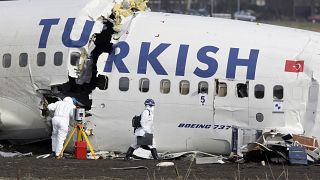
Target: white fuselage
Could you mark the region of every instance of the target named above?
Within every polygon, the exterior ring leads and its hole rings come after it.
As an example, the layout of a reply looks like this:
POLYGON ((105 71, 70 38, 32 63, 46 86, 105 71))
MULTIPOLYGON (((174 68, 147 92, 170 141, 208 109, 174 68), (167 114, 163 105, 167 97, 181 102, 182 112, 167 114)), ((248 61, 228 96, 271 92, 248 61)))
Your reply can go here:
MULTIPOLYGON (((179 151, 194 150, 226 154, 230 152, 232 147, 232 128, 239 128, 239 140, 245 142, 258 130, 276 129, 280 131, 316 136, 319 129, 318 103, 319 91, 319 34, 311 32, 256 23, 252 23, 213 18, 148 12, 141 12, 127 18, 123 24, 123 29, 112 42, 118 46, 111 54, 105 52, 99 56, 97 64, 97 74, 108 78, 107 88, 103 91, 96 87, 89 95, 92 103, 90 112, 92 116, 86 119, 93 125, 93 134, 90 139, 96 150, 125 151, 132 142, 133 132, 131 125, 132 116, 142 113, 144 99, 153 98, 156 103, 154 120, 156 145, 159 151, 179 151), (304 61, 304 69, 300 72, 285 72, 286 60, 304 61), (245 87, 246 95, 239 95, 240 86, 245 87), (207 93, 199 93, 202 85, 206 86, 207 93)), ((0 58, 7 54, 11 54, 11 66, 7 67, 2 63, 0 74, 0 114, 0 139, 8 139, 13 141, 34 140, 48 138, 50 133, 50 123, 39 113, 39 104, 43 97, 39 90, 52 88, 68 82, 70 77, 78 79, 78 67, 72 65, 70 55, 74 52, 80 52, 88 58, 92 49, 89 41, 93 34, 102 30, 102 26, 99 22, 99 13, 105 13, 103 7, 96 11, 93 4, 89 9, 86 1, 66 1, 62 6, 62 1, 50 1, 46 3, 36 0, 23 2, 7 2, 0 6, 0 24, 6 24, 0 31, 0 58), (55 52, 63 53, 63 63, 57 67, 54 62, 55 52), (39 66, 38 57, 40 52, 47 54, 44 66, 39 66), (28 54, 28 64, 22 67, 21 53, 28 54), (84 31, 90 33, 90 39, 85 39, 84 31), (72 18, 76 18, 74 26, 70 25, 72 18), (78 47, 82 40, 86 40, 85 45, 78 47), (71 35, 68 42, 68 31, 71 35), (29 132, 24 135, 18 132, 29 132)))

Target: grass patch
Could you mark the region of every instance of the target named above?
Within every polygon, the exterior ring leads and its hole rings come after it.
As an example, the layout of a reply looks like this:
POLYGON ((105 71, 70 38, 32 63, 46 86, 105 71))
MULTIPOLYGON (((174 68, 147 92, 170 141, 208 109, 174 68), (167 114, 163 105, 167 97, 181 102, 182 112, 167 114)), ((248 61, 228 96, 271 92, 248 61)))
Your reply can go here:
POLYGON ((276 25, 281 26, 296 28, 301 29, 313 31, 320 32, 320 22, 312 23, 313 22, 303 21, 261 21, 261 23, 276 25))

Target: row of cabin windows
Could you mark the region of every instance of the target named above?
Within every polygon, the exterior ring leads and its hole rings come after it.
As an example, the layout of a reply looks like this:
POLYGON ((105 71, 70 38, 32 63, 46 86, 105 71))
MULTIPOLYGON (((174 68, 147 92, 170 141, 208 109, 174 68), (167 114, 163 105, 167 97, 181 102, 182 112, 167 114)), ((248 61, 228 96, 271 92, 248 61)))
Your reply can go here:
MULTIPOLYGON (((248 97, 248 83, 244 84, 245 83, 238 83, 236 89, 237 87, 237 96, 240 98, 248 97)), ((216 95, 224 98, 227 94, 227 84, 225 83, 216 81, 216 95)), ((189 94, 190 88, 190 82, 186 80, 181 80, 179 86, 179 90, 180 94, 185 95, 189 94)), ((166 79, 160 81, 160 92, 167 95, 170 91, 171 81, 166 79)), ((145 78, 141 78, 139 82, 139 92, 148 92, 150 83, 149 79, 145 78)), ((255 98, 259 99, 263 99, 265 91, 264 85, 259 84, 255 86, 254 93, 255 98)), ((129 91, 129 78, 125 77, 121 77, 119 81, 119 87, 120 91, 129 91)), ((273 87, 273 95, 274 99, 283 99, 283 88, 280 84, 273 87)), ((54 55, 54 66, 61 66, 63 62, 63 52, 56 52, 54 55)), ((43 52, 39 52, 37 55, 37 65, 40 67, 44 66, 46 62, 46 54, 43 52)), ((11 67, 11 54, 8 53, 3 55, 2 63, 2 67, 7 68, 11 67)), ((28 53, 21 53, 19 57, 19 67, 26 67, 28 63, 28 53)), ((198 85, 198 93, 208 93, 208 82, 201 81, 198 85)), ((80 57, 80 53, 74 51, 71 55, 70 63, 75 66, 80 57)), ((103 87, 104 90, 108 87, 103 87)))
MULTIPOLYGON (((248 83, 242 84, 244 83, 240 83, 236 85, 237 91, 237 97, 241 98, 248 97, 248 83)), ((190 82, 186 80, 182 80, 179 84, 179 91, 181 95, 185 95, 189 94, 190 90, 190 82)), ((164 79, 160 81, 160 91, 162 94, 166 94, 170 93, 171 84, 170 80, 166 79, 164 79)), ((216 95, 220 97, 225 97, 227 94, 227 84, 222 82, 218 82, 217 85, 216 91, 216 95)), ((265 94, 265 89, 264 85, 260 84, 257 84, 254 89, 254 94, 255 98, 259 99, 263 99, 265 94)), ((139 91, 142 92, 148 92, 149 90, 150 82, 148 78, 141 78, 139 81, 139 91)), ((129 78, 125 77, 121 77, 119 80, 119 90, 122 91, 128 91, 129 89, 129 78)), ((273 95, 274 99, 283 99, 283 88, 281 85, 277 85, 273 87, 273 95)), ((207 93, 208 95, 208 83, 204 81, 202 81, 198 83, 198 93, 207 93)))
MULTIPOLYGON (((245 83, 240 83, 236 85, 237 94, 236 92, 237 97, 241 98, 248 97, 248 83, 244 84, 245 83)), ((216 84, 217 86, 216 91, 216 95, 220 97, 225 97, 227 94, 227 84, 223 82, 217 82, 216 84)), ((263 99, 265 94, 265 89, 264 85, 260 84, 256 84, 254 88, 254 94, 255 98, 259 99, 263 99)), ((283 99, 283 93, 284 91, 283 86, 279 85, 275 85, 273 88, 273 98, 279 100, 283 99)))
MULTIPOLYGON (((12 57, 11 54, 7 53, 8 54, 4 54, 2 60, 2 66, 5 68, 10 68, 11 66, 12 57)), ((46 54, 43 52, 39 52, 37 55, 37 65, 40 67, 44 66, 46 63, 46 54)), ((61 52, 55 52, 54 57, 54 65, 57 66, 61 66, 63 62, 63 53, 61 52)), ((22 67, 26 67, 28 63, 28 54, 26 53, 21 53, 19 56, 19 66, 22 67)))
MULTIPOLYGON (((171 84, 170 80, 166 79, 164 79, 160 81, 160 92, 163 94, 169 94, 171 89, 171 84)), ((179 86, 179 90, 180 94, 185 95, 189 94, 190 90, 190 82, 186 80, 181 80, 179 86)), ((147 78, 141 78, 139 81, 139 91, 144 93, 149 91, 150 84, 150 80, 147 78)), ((119 90, 122 91, 128 91, 129 89, 129 78, 125 77, 121 77, 119 80, 119 90)), ((203 81, 202 81, 198 83, 198 93, 208 93, 208 83, 203 81)))

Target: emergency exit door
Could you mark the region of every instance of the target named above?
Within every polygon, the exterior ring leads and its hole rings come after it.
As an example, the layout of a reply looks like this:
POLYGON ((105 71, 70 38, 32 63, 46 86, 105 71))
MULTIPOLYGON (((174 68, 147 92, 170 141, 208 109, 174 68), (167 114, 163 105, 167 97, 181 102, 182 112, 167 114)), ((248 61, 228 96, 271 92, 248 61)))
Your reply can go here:
POLYGON ((249 82, 247 81, 223 80, 221 79, 216 79, 215 82, 216 91, 215 92, 214 107, 215 111, 214 118, 215 124, 221 125, 232 126, 244 126, 248 125, 248 105, 249 107, 248 92, 249 82))
MULTIPOLYGON (((266 127, 283 127, 286 125, 285 120, 285 116, 284 109, 288 108, 288 104, 285 103, 287 102, 284 98, 284 94, 283 87, 281 82, 275 82, 275 80, 266 79, 259 81, 255 81, 250 84, 250 92, 249 96, 251 97, 249 100, 249 126, 255 128, 259 129, 263 129, 266 127)), ((293 88, 287 88, 290 90, 293 88)), ((289 104, 294 104, 293 102, 289 104)), ((288 96, 288 94, 285 95, 288 96)))

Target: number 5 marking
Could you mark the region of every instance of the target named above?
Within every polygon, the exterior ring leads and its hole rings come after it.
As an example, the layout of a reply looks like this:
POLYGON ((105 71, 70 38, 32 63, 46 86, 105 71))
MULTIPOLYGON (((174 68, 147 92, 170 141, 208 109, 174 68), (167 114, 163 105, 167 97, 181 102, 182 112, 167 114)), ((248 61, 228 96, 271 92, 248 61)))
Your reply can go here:
POLYGON ((204 104, 205 102, 205 96, 201 96, 201 103, 204 104))

